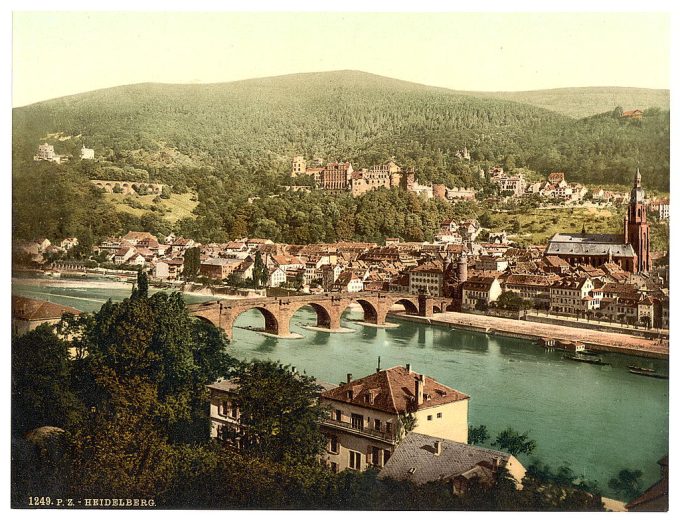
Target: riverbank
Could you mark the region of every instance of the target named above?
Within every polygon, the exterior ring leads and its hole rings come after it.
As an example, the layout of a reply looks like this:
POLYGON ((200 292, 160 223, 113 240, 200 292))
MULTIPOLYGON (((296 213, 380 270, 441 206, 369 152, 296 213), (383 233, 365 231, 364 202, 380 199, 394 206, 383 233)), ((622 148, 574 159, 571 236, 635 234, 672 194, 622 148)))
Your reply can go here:
MULTIPOLYGON (((19 284, 50 288, 97 289, 102 290, 104 289, 132 291, 134 284, 130 282, 117 281, 113 279, 93 279, 87 278, 79 279, 57 278, 18 278, 14 277, 12 280, 12 285, 19 284)), ((213 300, 230 300, 242 298, 242 296, 222 294, 213 294, 204 291, 202 292, 182 291, 178 288, 174 288, 156 287, 151 284, 150 289, 152 293, 157 292, 180 292, 185 295, 199 297, 213 300)))
POLYGON ((650 340, 622 333, 609 333, 587 329, 554 325, 547 326, 543 324, 511 319, 453 312, 436 313, 430 318, 404 314, 396 314, 395 316, 405 320, 436 325, 482 333, 539 341, 546 337, 582 341, 588 349, 599 352, 611 352, 643 357, 667 360, 669 355, 668 341, 650 340))

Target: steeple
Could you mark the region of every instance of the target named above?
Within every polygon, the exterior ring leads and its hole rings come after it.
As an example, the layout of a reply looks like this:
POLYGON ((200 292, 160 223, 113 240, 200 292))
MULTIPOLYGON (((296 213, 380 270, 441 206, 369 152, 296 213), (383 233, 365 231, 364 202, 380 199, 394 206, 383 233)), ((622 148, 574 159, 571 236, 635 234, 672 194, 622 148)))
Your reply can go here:
POLYGON ((638 166, 636 170, 636 173, 630 195, 631 197, 630 199, 632 203, 643 203, 645 198, 645 194, 642 188, 641 178, 641 174, 638 166))
POLYGON ((628 243, 632 246, 637 258, 633 268, 633 272, 646 272, 651 269, 650 246, 649 227, 646 217, 646 213, 645 194, 641 182, 641 174, 638 166, 635 176, 630 195, 630 200, 627 213, 624 222, 624 242, 628 243))

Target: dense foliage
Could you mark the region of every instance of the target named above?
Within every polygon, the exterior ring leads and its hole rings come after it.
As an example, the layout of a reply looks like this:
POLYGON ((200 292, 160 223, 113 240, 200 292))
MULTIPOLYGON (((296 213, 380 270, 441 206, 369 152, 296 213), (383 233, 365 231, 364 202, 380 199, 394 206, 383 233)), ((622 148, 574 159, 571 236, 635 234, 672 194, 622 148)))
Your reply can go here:
POLYGON ((290 162, 294 155, 350 160, 355 167, 366 167, 393 157, 400 165, 416 168, 418 181, 484 187, 477 170, 499 164, 508 169, 525 166, 542 176, 551 171, 564 171, 570 181, 628 184, 638 163, 648 188, 669 189, 669 111, 648 109, 642 120, 621 119, 614 110, 579 120, 526 104, 467 95, 351 71, 290 76, 211 85, 172 85, 144 84, 107 89, 43 102, 13 110, 14 237, 77 235, 86 230, 97 236, 129 227, 167 233, 170 225, 153 209, 141 216, 111 212, 111 207, 84 182, 89 178, 124 179, 167 183, 179 194, 192 187, 198 194, 197 220, 183 219, 178 229, 199 239, 223 239, 249 235, 269 236, 290 242, 331 241, 338 238, 375 239, 388 234, 413 239, 428 238, 430 221, 439 213, 407 196, 390 195, 384 224, 374 209, 385 204, 385 197, 352 199, 319 194, 271 196, 281 192, 281 186, 290 184, 290 162), (46 140, 55 145, 56 154, 71 154, 74 160, 62 166, 32 161, 38 143, 46 140), (78 161, 78 150, 83 145, 95 148, 98 161, 78 161), (455 157, 464 145, 471 151, 471 162, 455 157), (39 219, 34 214, 36 198, 45 214, 39 219))

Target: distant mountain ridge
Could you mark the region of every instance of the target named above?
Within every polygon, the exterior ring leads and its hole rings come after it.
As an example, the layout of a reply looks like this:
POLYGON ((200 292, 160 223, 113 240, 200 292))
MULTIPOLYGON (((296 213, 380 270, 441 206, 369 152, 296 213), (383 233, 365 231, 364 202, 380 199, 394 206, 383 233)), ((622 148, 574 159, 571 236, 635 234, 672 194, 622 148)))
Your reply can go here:
POLYGON ((139 87, 162 86, 193 87, 211 89, 228 87, 260 87, 272 84, 298 83, 300 80, 314 82, 320 80, 340 83, 347 88, 360 86, 365 87, 368 82, 383 88, 417 91, 422 90, 445 92, 457 95, 479 98, 498 99, 531 105, 576 118, 581 118, 609 111, 618 106, 626 109, 657 107, 663 110, 668 110, 670 106, 670 90, 664 89, 612 86, 570 87, 520 91, 468 91, 451 88, 433 86, 354 70, 340 70, 327 72, 298 73, 283 75, 214 83, 143 83, 117 86, 84 92, 30 104, 31 106, 85 95, 139 87))
POLYGON ((561 113, 576 118, 581 118, 610 111, 619 105, 625 110, 657 107, 663 110, 668 110, 670 106, 670 90, 627 87, 577 87, 513 92, 466 92, 468 94, 482 98, 494 98, 528 104, 561 113))

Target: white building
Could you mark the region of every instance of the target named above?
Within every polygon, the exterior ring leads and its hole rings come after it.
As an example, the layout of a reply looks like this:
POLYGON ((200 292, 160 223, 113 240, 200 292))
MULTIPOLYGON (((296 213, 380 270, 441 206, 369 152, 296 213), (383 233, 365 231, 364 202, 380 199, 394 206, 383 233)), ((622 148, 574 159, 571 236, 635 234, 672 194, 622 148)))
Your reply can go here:
POLYGON ((267 281, 267 286, 272 287, 278 287, 282 285, 282 284, 286 282, 286 271, 280 267, 276 267, 275 269, 270 272, 267 281))
POLYGON ((94 159, 94 149, 87 148, 83 146, 81 149, 80 156, 81 159, 94 159))

